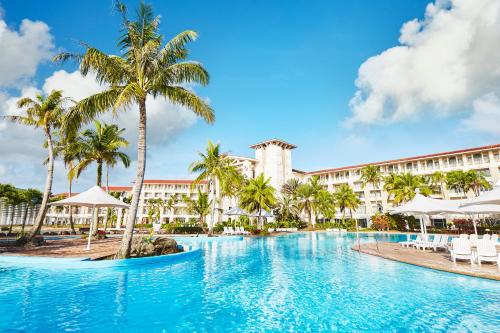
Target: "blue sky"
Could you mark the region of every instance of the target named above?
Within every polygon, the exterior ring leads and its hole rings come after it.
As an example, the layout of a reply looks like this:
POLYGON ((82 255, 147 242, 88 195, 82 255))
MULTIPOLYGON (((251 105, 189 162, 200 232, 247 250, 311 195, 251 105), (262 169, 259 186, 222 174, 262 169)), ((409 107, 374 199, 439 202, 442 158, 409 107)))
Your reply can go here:
MULTIPOLYGON (((476 82, 467 80, 467 91, 474 90, 474 96, 450 95, 445 92, 430 97, 423 85, 411 84, 417 75, 399 70, 400 76, 396 80, 380 82, 372 73, 377 70, 387 74, 387 64, 375 64, 365 77, 367 84, 361 88, 355 84, 361 64, 399 44, 403 23, 419 18, 421 26, 408 34, 410 49, 420 47, 409 37, 419 35, 420 39, 453 38, 445 34, 431 36, 433 22, 424 22, 426 7, 431 1, 360 0, 348 1, 152 1, 156 13, 162 16, 161 30, 167 37, 187 28, 199 31, 200 39, 191 45, 191 59, 201 61, 210 72, 211 82, 207 88, 195 88, 199 94, 209 99, 216 112, 217 122, 209 127, 200 120, 183 127, 149 148, 147 178, 170 178, 189 177, 187 166, 196 156, 196 151, 203 149, 208 139, 221 143, 224 150, 236 155, 253 156, 249 144, 276 136, 299 146, 293 153, 294 168, 309 171, 319 169, 442 151, 498 142, 498 132, 470 127, 465 120, 473 116, 474 102, 485 95, 497 93, 490 81, 498 83, 496 76, 486 83, 484 88, 470 89, 476 82), (406 99, 413 102, 409 109, 392 109, 374 119, 363 113, 362 117, 353 117, 354 107, 349 103, 358 89, 365 97, 377 89, 383 86, 387 104, 405 104, 406 99), (401 93, 398 89, 400 85, 409 87, 401 93), (346 126, 346 119, 358 118, 346 126)), ((3 18, 10 30, 18 30, 23 19, 44 22, 50 29, 54 46, 49 52, 55 53, 60 50, 78 51, 77 41, 82 40, 107 52, 114 53, 119 19, 112 11, 112 1, 43 1, 2 1, 3 18)), ((77 67, 69 65, 61 67, 41 59, 33 75, 22 77, 23 83, 4 84, 2 91, 14 96, 21 86, 28 84, 39 89, 54 72, 63 69, 68 72, 74 72, 77 67)), ((6 171, 0 181, 42 185, 44 178, 10 177, 6 171)), ((125 183, 133 177, 134 170, 116 170, 114 183, 125 183)), ((416 58, 427 51, 426 60, 443 51, 422 47, 411 60, 415 65, 421 62, 416 58)), ((90 169, 78 185, 84 187, 95 178, 90 169)), ((379 112, 363 101, 358 103, 360 112, 379 112)), ((60 190, 66 185, 61 181, 56 181, 55 189, 60 190)), ((127 1, 129 8, 134 8, 138 1, 127 1)), ((162 121, 167 125, 172 120, 165 117, 162 121)), ((454 4, 460 11, 461 0, 454 4)), ((448 59, 440 68, 454 61, 448 59)), ((454 8, 441 8, 442 13, 454 8)), ((387 58, 396 63, 401 59, 387 58)), ((471 16, 472 21, 481 19, 471 16)))

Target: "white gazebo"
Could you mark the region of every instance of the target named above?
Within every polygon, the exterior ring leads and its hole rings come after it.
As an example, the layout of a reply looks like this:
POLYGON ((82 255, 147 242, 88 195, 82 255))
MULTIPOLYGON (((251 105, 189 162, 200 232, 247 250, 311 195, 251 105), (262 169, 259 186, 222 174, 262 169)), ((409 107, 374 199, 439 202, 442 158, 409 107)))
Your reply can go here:
MULTIPOLYGON (((81 206, 88 207, 92 208, 93 212, 97 209, 103 207, 109 207, 128 208, 129 205, 119 200, 105 192, 102 188, 98 186, 94 186, 88 190, 77 195, 58 201, 50 203, 50 205, 55 206, 81 206)), ((97 225, 97 221, 92 221, 95 223, 91 223, 91 227, 89 231, 87 247, 89 251, 91 243, 91 237, 93 232, 92 227, 94 224, 97 225)), ((93 214, 95 219, 98 214, 93 214)))

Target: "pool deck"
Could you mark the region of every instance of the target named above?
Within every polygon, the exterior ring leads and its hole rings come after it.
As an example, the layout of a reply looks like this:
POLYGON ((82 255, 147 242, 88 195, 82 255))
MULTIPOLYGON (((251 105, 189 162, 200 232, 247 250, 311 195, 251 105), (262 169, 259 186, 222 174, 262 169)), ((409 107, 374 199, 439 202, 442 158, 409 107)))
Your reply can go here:
MULTIPOLYGON (((451 260, 450 253, 442 251, 434 252, 430 250, 423 251, 412 248, 403 248, 398 243, 381 242, 377 243, 362 243, 360 252, 363 253, 380 257, 391 260, 433 269, 459 274, 495 280, 500 281, 500 270, 496 263, 484 263, 480 266, 477 264, 471 265, 469 261, 458 261, 455 265, 451 260)), ((357 243, 351 248, 356 251, 359 251, 357 243)))

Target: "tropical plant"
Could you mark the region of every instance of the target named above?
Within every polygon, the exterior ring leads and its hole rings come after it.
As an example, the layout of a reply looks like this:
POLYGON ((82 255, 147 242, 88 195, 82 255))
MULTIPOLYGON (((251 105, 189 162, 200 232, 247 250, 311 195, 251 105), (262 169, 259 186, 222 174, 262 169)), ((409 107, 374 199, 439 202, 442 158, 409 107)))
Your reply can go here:
POLYGON ((438 192, 444 196, 446 192, 446 173, 440 171, 436 171, 430 175, 430 182, 433 187, 439 191, 436 192, 438 192))
POLYGON ((26 238, 27 242, 39 234, 47 212, 49 198, 52 188, 54 164, 54 139, 53 137, 54 131, 63 126, 62 121, 69 99, 63 97, 62 91, 55 90, 46 96, 40 94, 34 99, 27 97, 21 98, 17 103, 18 108, 22 109, 25 115, 16 115, 2 116, 7 120, 38 129, 42 129, 45 137, 45 143, 48 152, 47 175, 42 201, 33 226, 26 238))
POLYGON ((461 193, 465 198, 467 190, 467 179, 465 174, 464 171, 460 170, 453 170, 455 171, 451 171, 446 174, 446 183, 447 187, 453 190, 458 193, 461 193))
POLYGON ((470 171, 466 171, 464 176, 466 181, 465 191, 466 190, 467 191, 471 190, 474 194, 475 196, 479 196, 481 190, 489 190, 492 188, 491 184, 487 181, 483 173, 476 172, 475 170, 468 170, 470 171))
POLYGON ((76 176, 79 177, 81 173, 93 163, 97 163, 97 170, 96 185, 102 186, 103 165, 115 166, 119 159, 126 168, 130 166, 130 159, 128 155, 120 150, 120 149, 128 146, 128 141, 120 135, 125 131, 114 124, 110 125, 95 121, 95 130, 91 129, 87 129, 81 133, 78 148, 79 161, 75 168, 76 176))
POLYGON ((390 217, 384 214, 377 213, 371 217, 371 223, 372 221, 371 227, 379 231, 388 230, 391 226, 391 222, 390 217))
POLYGON ((254 179, 249 180, 247 185, 240 191, 240 203, 243 209, 244 209, 250 213, 257 213, 258 221, 260 225, 261 221, 262 211, 270 211, 276 205, 275 189, 269 184, 270 178, 266 179, 262 173, 254 179))
POLYGON ((200 152, 198 153, 200 160, 193 162, 189 168, 190 172, 195 173, 199 173, 192 185, 193 187, 205 180, 208 182, 207 190, 211 195, 211 217, 208 225, 210 235, 213 231, 215 217, 214 219, 216 208, 216 203, 221 201, 217 189, 221 189, 221 184, 226 184, 236 178, 237 170, 232 159, 228 158, 220 152, 220 144, 214 144, 208 140, 208 144, 204 153, 200 152))
POLYGON ((300 212, 300 208, 298 203, 296 199, 295 199, 290 195, 283 195, 279 197, 278 196, 276 204, 275 213, 277 217, 277 220, 282 221, 287 221, 294 220, 298 219, 300 212))
POLYGON ((160 198, 151 198, 146 201, 146 206, 148 218, 148 222, 151 223, 159 222, 161 214, 161 210, 164 206, 164 201, 160 198))
POLYGON ((301 184, 297 187, 296 192, 296 197, 298 201, 301 212, 302 210, 308 217, 308 224, 309 228, 313 228, 313 215, 315 215, 317 208, 318 199, 318 195, 324 190, 319 181, 319 176, 314 176, 309 179, 307 183, 301 184))
POLYGON ((8 233, 11 234, 13 226, 15 209, 17 205, 21 204, 23 202, 23 198, 20 190, 13 186, 9 184, 2 184, 0 187, 0 198, 7 207, 8 210, 10 206, 13 212, 9 216, 9 228, 8 233))
POLYGON ((21 194, 23 198, 23 202, 27 203, 26 204, 25 209, 24 216, 21 228, 21 233, 24 234, 24 231, 27 220, 28 214, 29 209, 33 208, 36 205, 42 203, 43 193, 36 189, 28 188, 29 189, 22 190, 21 194))
POLYGON ((84 76, 90 73, 95 74, 98 81, 105 87, 104 91, 81 100, 71 112, 69 124, 78 125, 92 120, 99 114, 112 109, 115 114, 120 109, 129 109, 133 104, 138 105, 139 113, 137 157, 137 173, 133 188, 126 229, 121 246, 116 257, 121 258, 129 257, 140 194, 142 189, 146 162, 146 132, 147 102, 148 98, 166 98, 170 102, 187 108, 211 123, 215 120, 212 108, 202 99, 182 85, 194 83, 205 85, 209 83, 209 75, 202 65, 195 62, 185 61, 188 56, 187 44, 197 38, 196 32, 189 30, 182 32, 163 45, 163 38, 159 29, 160 17, 154 15, 151 5, 143 3, 139 5, 136 18, 132 21, 128 18, 126 5, 117 1, 116 9, 122 16, 122 33, 118 43, 122 56, 108 54, 88 45, 83 55, 61 53, 55 57, 55 61, 65 61, 73 58, 80 62, 80 72, 84 76))
POLYGON ((297 196, 299 186, 300 188, 301 183, 299 179, 295 178, 289 178, 282 187, 281 189, 281 193, 285 195, 291 196, 292 198, 296 198, 297 196))
POLYGON ((414 175, 410 173, 404 173, 396 177, 395 181, 388 192, 389 196, 393 198, 393 202, 397 205, 401 203, 407 202, 413 199, 417 192, 417 188, 421 194, 427 196, 433 192, 429 186, 428 181, 425 177, 418 175, 414 175))
POLYGON ((352 188, 348 184, 344 183, 339 186, 333 194, 336 204, 339 208, 342 213, 343 219, 344 221, 345 217, 345 213, 348 208, 352 219, 352 211, 357 209, 361 202, 360 200, 352 188))
POLYGON ((325 217, 331 219, 335 217, 336 211, 336 206, 335 199, 334 195, 326 190, 322 189, 316 195, 315 201, 316 203, 316 209, 318 213, 320 213, 325 217))
POLYGON ((183 201, 186 203, 189 214, 197 215, 199 218, 199 226, 204 229, 205 227, 205 217, 210 213, 211 209, 211 200, 209 200, 208 193, 202 191, 198 187, 198 191, 196 199, 194 200, 187 196, 183 196, 183 201))
POLYGON ((361 170, 361 174, 360 179, 362 180, 362 184, 363 188, 368 184, 370 184, 376 189, 380 188, 380 183, 382 179, 382 178, 379 166, 369 165, 364 167, 361 170))

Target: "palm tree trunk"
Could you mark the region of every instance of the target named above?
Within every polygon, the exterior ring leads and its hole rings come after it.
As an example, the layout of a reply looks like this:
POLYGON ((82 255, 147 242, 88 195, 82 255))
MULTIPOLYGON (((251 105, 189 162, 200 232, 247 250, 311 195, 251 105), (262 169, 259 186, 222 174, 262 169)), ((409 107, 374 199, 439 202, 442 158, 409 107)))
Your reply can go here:
POLYGON ((146 163, 146 100, 145 98, 139 102, 139 115, 138 140, 138 147, 137 170, 135 182, 134 182, 132 198, 129 210, 126 228, 123 236, 121 245, 116 257, 119 258, 128 258, 130 255, 134 229, 140 194, 142 189, 146 163))
MULTIPOLYGON (((93 230, 92 235, 92 236, 96 236, 98 232, 99 216, 99 208, 95 209, 93 209, 93 218, 91 222, 91 230, 93 230)), ((102 170, 103 162, 99 160, 97 162, 97 178, 96 180, 97 186, 101 187, 102 185, 102 170)))
POLYGON ((44 221, 46 216, 48 205, 49 197, 51 192, 53 179, 54 160, 53 149, 53 144, 50 132, 46 127, 45 132, 47 140, 48 151, 48 155, 47 174, 45 187, 40 208, 36 217, 35 222, 28 235, 27 240, 28 242, 32 240, 35 236, 39 234, 44 221))
POLYGON ((209 229, 208 234, 211 235, 213 234, 213 230, 215 217, 215 204, 216 202, 215 197, 216 193, 215 188, 215 179, 212 178, 209 183, 209 187, 210 185, 211 187, 210 191, 212 192, 212 202, 211 217, 209 225, 209 229))
POLYGON ((109 193, 109 171, 110 167, 109 169, 109 164, 106 164, 106 192, 109 193))
MULTIPOLYGON (((72 234, 76 234, 75 227, 74 228, 73 213, 73 206, 69 206, 69 221, 71 232, 72 234)), ((73 196, 72 195, 72 180, 69 180, 69 197, 73 196)))

